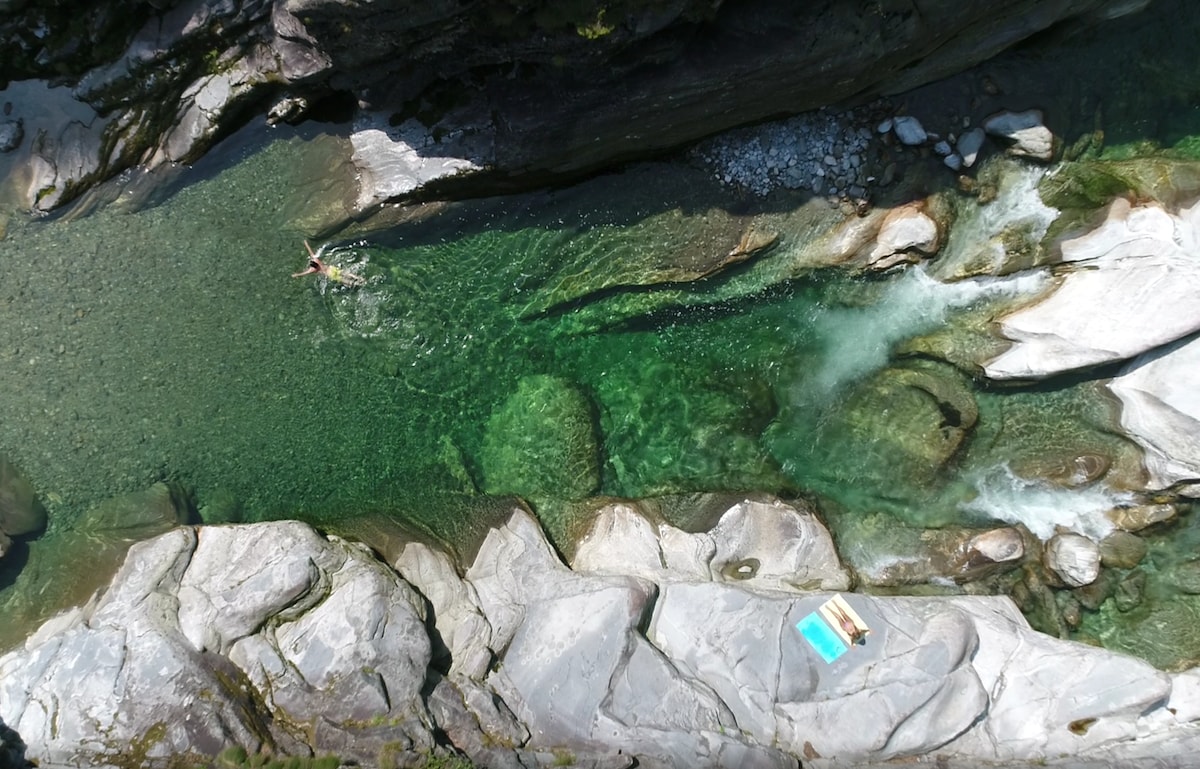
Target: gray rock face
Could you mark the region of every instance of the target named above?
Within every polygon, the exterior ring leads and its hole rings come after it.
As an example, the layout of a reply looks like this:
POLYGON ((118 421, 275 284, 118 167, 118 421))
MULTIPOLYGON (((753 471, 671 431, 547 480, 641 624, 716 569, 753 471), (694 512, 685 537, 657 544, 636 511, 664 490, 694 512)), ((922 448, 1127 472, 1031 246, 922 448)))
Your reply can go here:
MULTIPOLYGON (((157 161, 191 162, 250 113, 264 115, 282 101, 302 108, 334 90, 351 96, 384 120, 413 103, 443 104, 444 93, 478 94, 436 116, 436 133, 451 140, 434 148, 372 132, 359 138, 365 168, 401 170, 401 183, 377 176, 363 188, 363 202, 424 192, 427 187, 477 193, 518 183, 538 184, 679 146, 729 128, 844 100, 903 91, 962 69, 1066 18, 1115 16, 1141 5, 1123 0, 1005 0, 984 6, 940 0, 922 3, 919 14, 898 6, 870 14, 836 0, 797 4, 768 0, 734 4, 717 2, 628 3, 604 13, 545 1, 516 7, 453 3, 351 3, 338 0, 186 0, 150 13, 141 29, 128 15, 103 5, 78 8, 63 2, 34 17, 0 8, 0 38, 19 42, 0 65, 0 81, 71 76, 77 99, 108 117, 75 136, 64 136, 57 125, 49 134, 79 141, 79 163, 51 163, 29 201, 44 210, 66 203, 89 186, 151 156, 157 161)), ((272 117, 300 117, 286 109, 272 117)))
POLYGON ((55 618, 17 650, 0 658, 0 717, 26 739, 31 757, 64 764, 124 753, 139 744, 147 759, 189 754, 213 755, 229 744, 301 753, 313 748, 353 750, 370 757, 385 739, 425 748, 433 745, 420 692, 430 653, 418 596, 364 549, 323 538, 303 524, 272 524, 223 528, 179 529, 132 548, 123 568, 98 604, 55 618), (361 725, 379 722, 387 725, 372 729, 361 725))
POLYGON ((654 524, 632 506, 618 504, 601 508, 588 535, 579 543, 571 566, 578 572, 634 575, 650 581, 685 580, 731 582, 750 588, 786 590, 841 590, 850 587, 851 576, 841 563, 829 533, 811 511, 777 502, 744 501, 729 509, 710 532, 690 534, 664 523, 654 524))
MULTIPOLYGON (((612 505, 596 523, 604 538, 629 544, 631 568, 652 577, 574 572, 559 561, 536 521, 521 509, 488 535, 463 579, 448 558, 427 546, 409 543, 397 561, 412 587, 365 549, 292 522, 176 530, 133 547, 112 585, 97 601, 49 620, 19 648, 0 657, 0 722, 19 733, 19 739, 0 729, 0 750, 10 745, 44 764, 156 764, 181 755, 210 756, 229 745, 284 754, 331 752, 372 765, 417 762, 434 747, 433 730, 481 766, 549 768, 569 753, 577 766, 611 769, 638 766, 780 767, 856 765, 936 752, 948 762, 1037 761, 1066 754, 1084 761, 1183 754, 1199 745, 1200 679, 1190 672, 1172 678, 1133 658, 1035 633, 1008 599, 975 597, 945 599, 842 596, 870 629, 864 642, 827 664, 795 626, 831 596, 778 581, 718 580, 708 566, 716 554, 771 553, 766 543, 782 534, 781 557, 762 559, 767 573, 793 563, 805 513, 778 503, 744 501, 717 524, 730 545, 697 546, 698 536, 659 526, 628 506, 612 505), (452 658, 436 671, 428 632, 452 658)), ((1004 541, 977 547, 1004 556, 1004 541)))

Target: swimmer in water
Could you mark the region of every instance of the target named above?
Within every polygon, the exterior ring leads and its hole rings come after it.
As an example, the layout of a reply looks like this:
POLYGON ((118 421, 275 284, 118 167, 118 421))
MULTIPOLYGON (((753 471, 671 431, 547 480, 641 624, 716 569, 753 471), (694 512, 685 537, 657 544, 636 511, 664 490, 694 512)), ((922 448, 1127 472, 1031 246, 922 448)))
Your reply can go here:
POLYGON ((334 265, 325 264, 313 250, 306 239, 304 243, 309 255, 308 265, 306 269, 291 276, 295 278, 313 274, 321 275, 331 282, 350 287, 359 287, 365 285, 366 280, 358 274, 351 272, 334 265))

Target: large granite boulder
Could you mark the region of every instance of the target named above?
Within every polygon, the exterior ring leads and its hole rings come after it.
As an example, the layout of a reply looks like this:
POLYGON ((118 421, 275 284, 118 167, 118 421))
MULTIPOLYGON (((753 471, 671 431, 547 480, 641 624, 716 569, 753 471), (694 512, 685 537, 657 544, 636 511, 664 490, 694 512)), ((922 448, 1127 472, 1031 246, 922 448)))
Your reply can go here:
POLYGON ((213 756, 227 746, 301 754, 320 749, 372 761, 381 745, 393 742, 414 751, 432 747, 431 724, 420 695, 430 654, 420 599, 398 576, 361 547, 323 537, 299 522, 226 527, 180 528, 134 547, 107 591, 95 603, 53 618, 19 648, 0 658, 0 717, 26 740, 28 757, 48 763, 151 762, 175 756, 213 756))
POLYGON ((1164 488, 1179 483, 1192 484, 1200 474, 1200 390, 1197 386, 1197 373, 1200 369, 1200 340, 1191 338, 1138 357, 1120 371, 1110 382, 1109 388, 1121 403, 1121 426, 1143 449, 1151 488, 1164 488))
POLYGON ((803 590, 848 590, 852 577, 842 565, 829 533, 814 512, 799 503, 786 504, 778 500, 763 501, 747 499, 729 508, 709 532, 688 533, 664 522, 655 523, 630 504, 611 504, 598 511, 588 532, 578 544, 570 565, 578 573, 631 575, 656 582, 672 580, 733 582, 752 589, 803 590))
POLYGON ((993 379, 1032 379, 1128 359, 1200 330, 1200 312, 1190 300, 1200 288, 1200 260, 1194 258, 1199 248, 1200 204, 1172 213, 1157 204, 1134 205, 1120 197, 1110 205, 1105 222, 1091 232, 1061 243, 1062 260, 1079 268, 1063 273, 1058 287, 1044 299, 1002 318, 1001 331, 1014 344, 984 366, 986 374, 993 379))

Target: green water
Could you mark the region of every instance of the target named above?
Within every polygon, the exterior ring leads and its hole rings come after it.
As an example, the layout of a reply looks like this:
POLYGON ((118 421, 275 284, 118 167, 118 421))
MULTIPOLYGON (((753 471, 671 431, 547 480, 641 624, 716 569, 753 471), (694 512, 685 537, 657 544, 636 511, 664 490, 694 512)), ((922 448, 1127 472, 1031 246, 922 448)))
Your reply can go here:
MULTIPOLYGON (((906 275, 857 279, 844 271, 797 269, 794 250, 842 216, 822 201, 776 200, 755 207, 683 166, 649 165, 558 192, 458 204, 422 220, 327 244, 326 260, 361 272, 369 284, 355 291, 289 276, 304 266, 302 224, 311 205, 313 137, 284 136, 246 146, 235 165, 200 169, 177 193, 153 207, 110 205, 74 219, 47 222, 12 219, 0 248, 0 321, 8 331, 0 352, 5 381, 0 447, 30 476, 51 513, 52 533, 103 499, 169 478, 193 490, 201 516, 253 520, 294 516, 321 521, 386 510, 452 539, 482 492, 522 494, 536 504, 556 502, 554 490, 522 488, 485 466, 505 440, 488 437, 489 421, 529 377, 551 377, 581 396, 578 418, 591 423, 598 480, 590 494, 633 497, 720 490, 814 491, 862 506, 903 510, 922 499, 918 523, 953 518, 955 498, 929 507, 960 447, 924 456, 929 404, 889 410, 886 399, 913 400, 912 381, 863 395, 863 383, 896 361, 892 347, 907 337, 934 330, 955 310, 980 307, 988 298, 937 299, 938 285, 906 275), (703 278, 749 226, 769 226, 780 238, 772 250, 703 278)), ((947 367, 931 375, 971 401, 970 383, 947 367)), ((559 461, 517 440, 511 462, 559 461)), ((553 444, 554 419, 530 427, 553 444)), ((1030 441, 1029 430, 1011 436, 1008 443, 1030 441)))
MULTIPOLYGON (((148 203, 128 178, 110 187, 111 202, 74 215, 39 221, 0 211, 0 409, 0 450, 29 476, 51 516, 41 553, 46 553, 100 502, 170 479, 189 491, 201 520, 216 521, 297 517, 330 526, 381 512, 452 543, 470 540, 518 494, 537 509, 560 539, 568 524, 558 514, 583 499, 762 491, 811 496, 833 520, 877 515, 915 526, 984 521, 1016 512, 1066 522, 1128 499, 1123 489, 1137 486, 1140 455, 1115 429, 1116 411, 1098 380, 1066 379, 1035 387, 990 388, 978 382, 972 362, 997 351, 988 326, 1007 298, 1039 287, 990 279, 942 285, 915 268, 872 277, 820 266, 821 244, 845 216, 826 202, 783 194, 759 200, 717 186, 699 170, 677 162, 639 165, 565 189, 409 210, 389 210, 318 246, 329 263, 361 273, 368 283, 353 291, 290 275, 305 266, 304 240, 341 217, 349 177, 339 139, 311 126, 237 137, 148 203), (1067 480, 1080 457, 1095 459, 1107 483, 1074 490, 1067 480), (734 264, 726 258, 747 233, 767 234, 774 245, 734 264)), ((1196 111, 1179 109, 1162 128, 1109 117, 1113 136, 1126 140, 1200 135, 1196 111)), ((1154 95, 1096 70, 1124 111, 1175 102, 1182 85, 1154 95)), ((1101 614, 1088 616, 1086 630, 1116 645, 1137 646, 1130 624, 1101 614)), ((981 217, 964 216, 940 261, 971 265, 970 236, 981 217)), ((1072 92, 1057 116, 1090 131, 1095 104, 1072 92)), ((1013 89, 1031 72, 1020 54, 996 65, 997 78, 1013 89)), ((933 161, 931 175, 910 179, 912 187, 949 194, 953 179, 933 161)), ((1171 589, 1140 611, 1159 611, 1164 601, 1189 618, 1196 601, 1171 589)), ((1150 597, 1157 567, 1182 558, 1166 534, 1152 552, 1150 597)))

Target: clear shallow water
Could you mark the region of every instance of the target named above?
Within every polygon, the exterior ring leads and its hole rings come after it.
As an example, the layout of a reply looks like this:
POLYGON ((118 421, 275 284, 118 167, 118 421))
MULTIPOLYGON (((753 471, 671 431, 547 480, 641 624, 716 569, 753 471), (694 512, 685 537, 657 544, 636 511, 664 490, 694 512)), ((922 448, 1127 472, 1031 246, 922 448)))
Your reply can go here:
POLYGON ((117 204, 71 220, 11 223, 0 247, 0 320, 10 332, 0 350, 5 379, 0 445, 31 477, 51 511, 53 531, 102 499, 171 478, 193 489, 202 515, 237 508, 246 521, 293 515, 321 521, 385 509, 453 539, 477 490, 496 490, 483 465, 489 420, 527 377, 551 376, 578 390, 591 405, 600 467, 597 494, 634 497, 683 492, 750 489, 820 492, 857 508, 884 506, 901 510, 922 499, 918 523, 954 517, 958 499, 931 504, 940 468, 917 484, 890 472, 888 435, 899 425, 865 405, 852 429, 837 416, 862 383, 894 363, 895 344, 938 327, 953 313, 1014 292, 1009 282, 940 284, 915 270, 885 279, 856 279, 831 270, 806 272, 789 263, 792 246, 836 219, 824 203, 775 202, 756 210, 678 166, 645 167, 559 192, 460 204, 426 220, 327 246, 324 256, 369 278, 366 288, 350 291, 288 276, 303 266, 304 191, 314 182, 309 143, 282 135, 223 170, 197 172, 198 179, 155 207, 129 211, 117 204), (766 222, 780 238, 775 250, 700 280, 747 228, 766 222))
MULTIPOLYGON (((1060 478, 1078 456, 1108 456, 1117 482, 1137 475, 1137 451, 1112 433, 1113 407, 1095 381, 991 390, 926 353, 979 346, 996 301, 1038 289, 1037 278, 938 283, 919 270, 866 279, 810 267, 806 245, 826 235, 833 221, 827 206, 796 198, 748 199, 716 188, 692 170, 670 165, 641 166, 564 190, 441 207, 396 228, 364 230, 327 244, 324 256, 369 278, 365 289, 346 292, 288 276, 305 265, 303 239, 337 215, 338 199, 328 193, 346 170, 329 162, 337 138, 277 131, 268 140, 229 144, 234 157, 212 158, 184 175, 180 190, 147 208, 118 200, 85 216, 36 222, 0 213, 0 379, 0 450, 26 471, 51 513, 48 546, 97 502, 171 478, 190 488, 205 519, 300 517, 326 524, 381 510, 453 542, 468 539, 505 506, 484 492, 510 492, 527 479, 497 478, 497 466, 570 464, 581 441, 594 455, 595 479, 582 482, 588 494, 636 497, 702 491, 768 490, 816 496, 831 516, 887 514, 899 522, 930 525, 995 518, 1094 531, 1096 511, 1124 499, 1120 491, 1065 489, 1029 478, 1060 478), (772 250, 718 270, 733 245, 752 227, 779 237, 772 250), (562 411, 522 419, 511 399, 533 383, 552 387, 544 400, 562 411), (514 424, 538 438, 525 443, 499 431, 514 424), (555 426, 576 427, 572 441, 557 441, 555 426)), ((1178 79, 1137 63, 1170 91, 1164 96, 1095 70, 1113 95, 1111 138, 1171 141, 1200 132, 1194 108, 1158 109, 1191 93, 1178 79), (1169 126, 1143 125, 1141 115, 1170 114, 1169 126)), ((1005 229, 1041 231, 1046 211, 1008 205, 1002 189, 996 206, 967 211, 930 273, 947 275, 989 263, 1005 229)), ((1154 542, 1146 628, 1164 612, 1190 618, 1195 601, 1154 580, 1181 559, 1194 536, 1154 542)), ((1110 607, 1086 620, 1085 631, 1132 652, 1143 642, 1110 607)), ((1092 128, 1095 105, 1088 94, 1071 94, 1071 108, 1047 113, 1064 137, 1092 128)), ((992 71, 1000 84, 1037 102, 1046 77, 1029 77, 1019 54, 992 71)), ((532 499, 542 512, 557 511, 564 502, 551 493, 532 499)), ((575 495, 571 474, 547 475, 575 495)))

